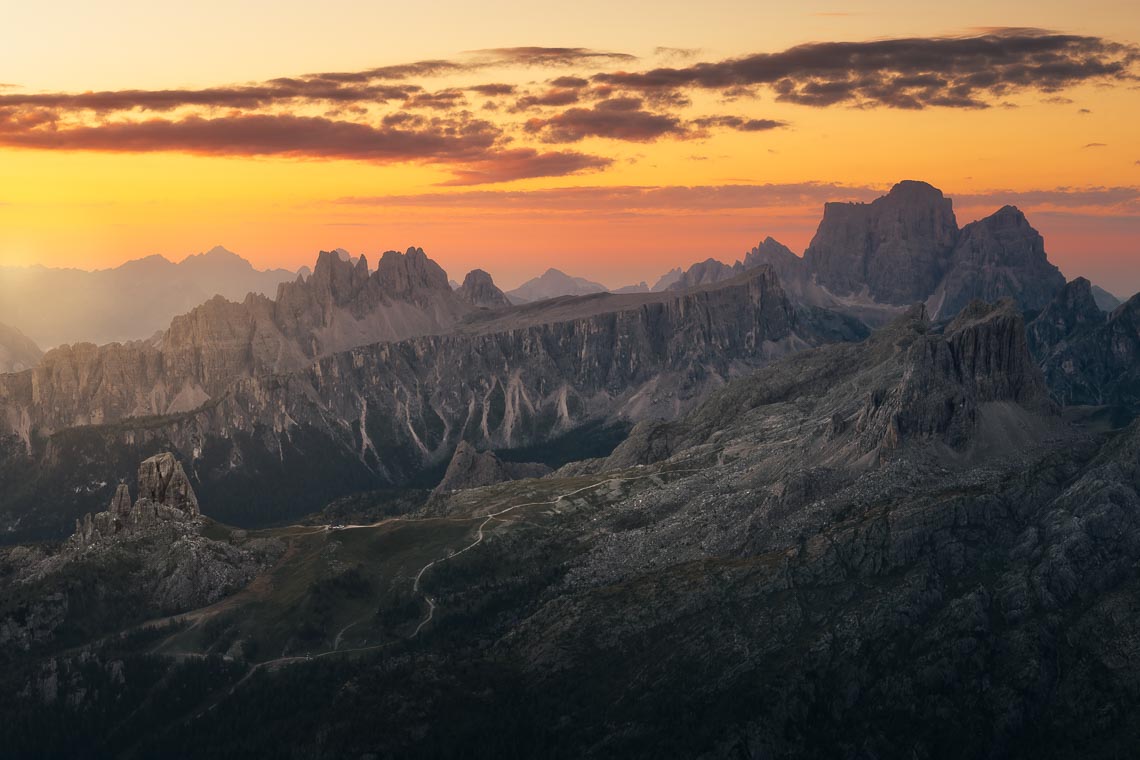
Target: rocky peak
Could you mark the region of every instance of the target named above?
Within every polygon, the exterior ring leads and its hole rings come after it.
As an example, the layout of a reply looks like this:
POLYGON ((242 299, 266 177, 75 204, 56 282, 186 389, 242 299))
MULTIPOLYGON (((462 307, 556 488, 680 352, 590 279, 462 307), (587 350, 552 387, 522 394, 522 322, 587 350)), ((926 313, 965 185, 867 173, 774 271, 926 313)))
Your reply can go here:
POLYGON ((1023 213, 1015 207, 1007 205, 988 217, 966 225, 962 230, 953 251, 946 277, 930 300, 936 316, 950 317, 974 299, 991 301, 1012 296, 1026 309, 1039 309, 1047 305, 1057 291, 1065 285, 1065 277, 1047 259, 1042 236, 1031 226, 1023 213))
POLYGON ((659 292, 667 289, 683 275, 683 269, 679 267, 675 267, 661 276, 651 288, 652 292, 659 292))
POLYGON ((794 259, 799 261, 799 257, 786 246, 768 235, 759 245, 755 247, 745 256, 744 263, 746 267, 752 266, 752 261, 757 264, 778 261, 786 262, 794 259))
POLYGON ((403 254, 393 251, 386 251, 379 262, 375 277, 385 294, 404 300, 417 301, 427 294, 438 292, 451 293, 446 273, 440 266, 426 256, 422 248, 411 247, 403 254))
POLYGON ((156 504, 180 510, 192 516, 199 515, 198 502, 182 466, 171 453, 165 452, 141 462, 138 471, 139 500, 146 499, 156 504))
POLYGON ((132 505, 129 488, 125 483, 120 483, 117 487, 116 491, 111 503, 110 512, 120 517, 129 514, 132 505))
POLYGON ((793 252, 786 246, 769 236, 743 258, 743 265, 745 269, 763 265, 772 267, 785 285, 801 277, 804 271, 804 260, 793 252))
POLYGON ((1042 377, 1029 352, 1023 318, 1014 301, 1007 299, 995 304, 973 301, 940 333, 929 330, 924 309, 910 311, 877 338, 891 340, 902 349, 902 379, 892 388, 873 389, 858 417, 858 428, 869 431, 871 444, 890 450, 910 439, 935 439, 959 449, 971 441, 983 404, 1006 402, 1023 407, 1028 413, 1054 413, 1042 377), (909 333, 909 340, 899 340, 903 332, 909 333))
POLYGON ((178 535, 197 524, 200 513, 197 498, 181 465, 171 453, 162 453, 144 460, 139 466, 137 476, 138 498, 132 506, 129 488, 126 484, 119 484, 107 511, 89 514, 76 521, 75 532, 70 540, 70 547, 83 550, 113 538, 170 529, 173 535, 178 535))
POLYGON ((542 464, 503 462, 493 451, 480 452, 471 444, 464 440, 458 444, 443 478, 434 491, 437 494, 495 484, 501 482, 531 477, 540 477, 551 472, 550 468, 542 464))
POLYGON ((870 203, 829 203, 825 205, 823 218, 804 256, 805 261, 820 284, 839 295, 853 295, 864 291, 876 301, 902 305, 925 299, 936 287, 947 267, 948 259, 957 238, 958 231, 951 200, 925 182, 905 181, 896 184, 888 194, 870 203))
POLYGON ((1103 311, 1107 313, 1111 313, 1123 303, 1121 299, 1099 286, 1093 285, 1091 290, 1098 307, 1103 311))
POLYGON ((734 265, 729 265, 710 257, 704 261, 693 264, 685 273, 667 288, 671 290, 684 290, 689 288, 718 282, 732 278, 744 270, 744 266, 738 262, 734 265))
POLYGON ((1104 324, 1106 315, 1097 304, 1091 283, 1082 277, 1073 280, 1060 289, 1054 298, 1027 327, 1031 350, 1035 356, 1050 351, 1075 333, 1104 324))
POLYGON ((495 285, 490 274, 480 269, 475 269, 467 274, 462 285, 457 291, 458 296, 467 303, 477 307, 496 308, 510 306, 510 302, 502 291, 495 285))

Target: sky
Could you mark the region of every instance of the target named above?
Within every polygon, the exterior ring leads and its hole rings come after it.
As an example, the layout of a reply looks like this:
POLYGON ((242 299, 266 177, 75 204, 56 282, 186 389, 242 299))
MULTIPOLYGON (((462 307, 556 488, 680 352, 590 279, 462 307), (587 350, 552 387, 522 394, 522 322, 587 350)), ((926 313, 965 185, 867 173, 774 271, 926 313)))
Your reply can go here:
POLYGON ((1050 257, 1070 277, 1083 275, 1121 296, 1140 290, 1140 12, 1133 2, 866 2, 860 3, 674 2, 478 3, 248 2, 144 3, 31 2, 6 8, 0 34, 0 265, 104 268, 154 253, 176 260, 221 244, 263 268, 311 265, 319 250, 342 247, 375 261, 384 250, 421 246, 456 279, 481 266, 507 289, 552 266, 617 287, 710 257, 732 262, 769 234, 801 253, 810 241, 826 201, 869 201, 903 178, 926 180, 953 198, 960 225, 1010 203, 1020 206, 1044 237, 1050 257))

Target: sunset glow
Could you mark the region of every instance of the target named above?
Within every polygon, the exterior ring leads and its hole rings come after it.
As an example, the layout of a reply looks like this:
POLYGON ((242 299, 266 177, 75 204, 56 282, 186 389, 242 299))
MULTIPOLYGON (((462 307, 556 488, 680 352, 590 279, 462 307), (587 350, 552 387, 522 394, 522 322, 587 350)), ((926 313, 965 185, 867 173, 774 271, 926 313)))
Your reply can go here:
POLYGON ((329 2, 318 14, 301 4, 196 4, 193 17, 122 1, 95 13, 81 3, 67 12, 12 8, 0 38, 0 179, 0 264, 100 268, 157 252, 175 261, 220 243, 262 267, 311 265, 318 250, 342 247, 376 258, 383 250, 420 245, 455 278, 480 265, 508 288, 552 265, 618 287, 709 256, 731 261, 769 234, 802 253, 828 200, 868 200, 903 178, 925 179, 954 199, 959 224, 983 216, 1007 202, 1020 206, 1045 237, 1050 256, 1068 276, 1084 275, 1122 296, 1140 289, 1140 52, 1140 29, 1130 3, 958 4, 944 9, 879 1, 850 14, 825 7, 773 9, 734 3, 579 4, 569 19, 520 3, 436 4, 429 10, 329 2), (1036 29, 1023 28, 1021 13, 1032 7, 1036 29))

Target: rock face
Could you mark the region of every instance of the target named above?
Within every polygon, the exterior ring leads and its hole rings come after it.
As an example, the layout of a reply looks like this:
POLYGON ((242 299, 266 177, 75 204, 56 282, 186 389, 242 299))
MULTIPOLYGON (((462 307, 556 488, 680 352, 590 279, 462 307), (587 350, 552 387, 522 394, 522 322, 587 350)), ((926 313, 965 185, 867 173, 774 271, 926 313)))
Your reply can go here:
POLYGON ((0 374, 18 372, 33 368, 40 360, 43 353, 33 341, 15 328, 0 324, 0 374))
POLYGON ((764 239, 760 244, 749 251, 743 260, 743 268, 752 268, 758 266, 769 266, 774 270, 782 283, 795 281, 802 277, 806 267, 803 259, 795 254, 786 246, 769 236, 764 239))
MULTIPOLYGON (((990 301, 1012 296, 1024 309, 1041 309, 1065 283, 1064 277, 1047 259, 1042 238, 1017 208, 1007 205, 990 216, 958 229, 951 202, 938 190, 923 182, 905 181, 896 185, 887 195, 870 203, 827 204, 819 227, 803 258, 803 266, 808 276, 831 296, 901 306, 924 300, 933 319, 950 319, 975 298, 990 301)), ((788 266, 780 274, 788 278, 790 291, 798 273, 793 262, 782 255, 788 266)), ((812 303, 827 305, 817 294, 808 293, 812 303)))
POLYGON ((107 511, 85 515, 82 520, 77 520, 75 532, 70 542, 74 547, 86 549, 104 540, 163 527, 171 524, 192 523, 200 514, 197 498, 181 465, 171 453, 163 453, 147 459, 139 465, 137 479, 139 499, 131 506, 129 486, 120 483, 107 511))
POLYGON ((954 315, 974 299, 990 300, 1014 295, 1024 309, 1039 309, 1046 305, 1065 284, 1064 276, 1046 257, 1043 238, 1029 223, 1021 211, 1012 206, 1006 206, 992 215, 963 227, 954 247, 945 276, 928 301, 933 311, 942 316, 954 315))
POLYGON ((1023 431, 1041 432, 1042 426, 1025 419, 1056 421, 1057 413, 1027 346, 1024 321, 1012 300, 991 305, 976 301, 942 331, 934 329, 923 306, 918 305, 862 343, 834 345, 783 360, 718 393, 674 422, 646 421, 638 425, 600 468, 614 470, 666 460, 682 449, 705 444, 715 431, 733 427, 740 410, 764 406, 780 419, 764 421, 764 430, 772 431, 755 457, 774 473, 808 459, 818 466, 857 470, 894 458, 910 444, 935 445, 940 451, 981 452, 1004 435, 1021 436, 1023 431), (782 449, 782 435, 796 428, 815 431, 800 448, 782 449))
POLYGON ((475 269, 467 274, 462 285, 457 292, 461 299, 472 306, 480 308, 500 308, 509 307, 511 303, 504 293, 495 285, 490 274, 480 269, 475 269))
POLYGON ((1110 406, 1130 417, 1140 413, 1140 294, 1120 306, 1106 318, 1097 306, 1088 281, 1080 278, 1068 284, 1028 327, 1034 354, 1043 371, 1048 386, 1055 399, 1066 405, 1110 406))
POLYGON ((517 304, 534 302, 564 296, 575 296, 606 292, 605 286, 579 277, 573 277, 551 267, 542 275, 526 282, 517 288, 506 293, 511 302, 517 304))
POLYGON ((447 493, 453 491, 479 487, 517 479, 541 477, 551 472, 550 468, 542 464, 503 462, 491 451, 479 452, 468 442, 460 441, 443 478, 436 488, 434 493, 447 493))
POLYGON ((192 517, 199 515, 198 502, 181 464, 168 452, 146 459, 139 467, 138 478, 139 500, 146 499, 158 505, 170 507, 181 511, 192 517))
POLYGON ((1028 338, 1030 347, 1035 356, 1041 356, 1055 350, 1071 337, 1091 331, 1105 323, 1108 317, 1099 307, 1090 282, 1084 278, 1076 278, 1058 291, 1054 298, 1033 320, 1028 327, 1028 338))
POLYGON ((951 201, 938 190, 923 182, 906 181, 896 184, 887 195, 870 203, 829 203, 825 205, 823 218, 815 235, 804 255, 805 262, 819 283, 834 293, 843 296, 865 293, 877 301, 905 305, 923 300, 933 292, 947 269, 958 232, 951 201))

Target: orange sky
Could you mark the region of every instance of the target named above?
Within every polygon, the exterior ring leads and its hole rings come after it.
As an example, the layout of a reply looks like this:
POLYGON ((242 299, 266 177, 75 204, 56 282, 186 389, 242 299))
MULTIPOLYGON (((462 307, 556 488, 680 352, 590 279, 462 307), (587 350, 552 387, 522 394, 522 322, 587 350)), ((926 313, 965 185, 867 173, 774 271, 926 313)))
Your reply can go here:
POLYGON ((733 260, 769 233, 800 252, 810 238, 825 200, 867 200, 901 178, 925 179, 955 198, 960 225, 1011 201, 1024 208, 1067 276, 1086 275, 1122 296, 1140 289, 1140 114, 1139 13, 1130 2, 958 3, 936 10, 912 3, 878 2, 774 9, 758 3, 590 3, 563 11, 531 3, 434 3, 423 9, 344 2, 326 3, 318 14, 305 3, 197 3, 193 14, 136 2, 12 9, 0 34, 0 106, 0 264, 103 267, 157 252, 175 260, 220 243, 264 267, 311 264, 317 250, 339 246, 374 257, 385 249, 421 246, 456 278, 480 265, 507 288, 553 265, 613 286, 654 278, 668 268, 711 256, 733 260))

